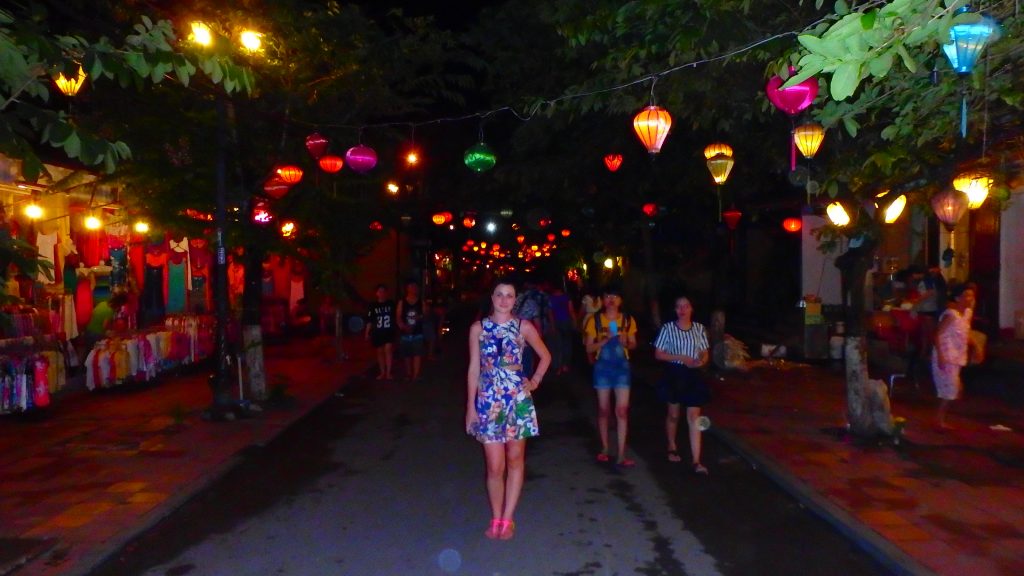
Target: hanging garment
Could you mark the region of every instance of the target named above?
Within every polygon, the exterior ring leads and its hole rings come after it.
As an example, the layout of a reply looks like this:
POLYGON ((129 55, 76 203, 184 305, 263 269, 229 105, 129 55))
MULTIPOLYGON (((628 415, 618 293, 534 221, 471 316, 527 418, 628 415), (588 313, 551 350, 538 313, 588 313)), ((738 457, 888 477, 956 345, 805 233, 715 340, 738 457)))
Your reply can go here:
POLYGON ((126 285, 128 276, 128 260, 127 249, 123 245, 120 247, 113 247, 109 249, 111 270, 110 277, 110 285, 112 289, 126 285))
MULTIPOLYGON (((37 234, 36 239, 36 244, 40 260, 44 261, 55 267, 55 250, 58 243, 58 235, 55 231, 49 234, 37 234)), ((37 273, 37 281, 41 283, 48 284, 55 282, 50 278, 41 270, 37 273)), ((51 267, 51 277, 54 273, 54 269, 51 267)))
POLYGON ((168 290, 166 306, 166 312, 169 314, 177 314, 185 312, 186 306, 186 286, 187 262, 183 261, 176 263, 172 261, 168 263, 168 290))
POLYGON ((164 280, 164 266, 152 266, 147 263, 145 267, 145 274, 142 294, 139 305, 141 326, 149 326, 160 321, 165 313, 163 288, 164 280))
POLYGON ((109 257, 105 231, 100 230, 82 230, 78 235, 75 242, 82 260, 88 268, 99 264, 100 260, 104 260, 109 257))

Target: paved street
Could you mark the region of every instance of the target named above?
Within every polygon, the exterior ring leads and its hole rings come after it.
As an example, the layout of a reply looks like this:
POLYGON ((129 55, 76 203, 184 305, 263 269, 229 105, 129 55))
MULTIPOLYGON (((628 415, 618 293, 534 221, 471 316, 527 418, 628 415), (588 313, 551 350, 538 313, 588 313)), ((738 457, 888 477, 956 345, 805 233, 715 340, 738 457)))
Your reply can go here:
POLYGON ((518 531, 513 542, 488 541, 482 533, 489 518, 483 486, 483 461, 479 445, 462 432, 465 358, 460 334, 446 356, 432 364, 420 383, 383 383, 356 377, 344 387, 344 397, 334 397, 265 449, 250 451, 240 467, 135 542, 95 574, 208 575, 231 574, 484 574, 488 575, 591 574, 878 574, 880 568, 828 525, 807 512, 731 451, 710 439, 706 457, 712 474, 705 479, 664 461, 659 408, 652 404, 649 392, 638 390, 634 440, 640 460, 638 467, 622 472, 593 462, 597 437, 592 425, 590 391, 579 381, 549 380, 537 396, 543 436, 528 443, 527 482, 517 515, 518 531))

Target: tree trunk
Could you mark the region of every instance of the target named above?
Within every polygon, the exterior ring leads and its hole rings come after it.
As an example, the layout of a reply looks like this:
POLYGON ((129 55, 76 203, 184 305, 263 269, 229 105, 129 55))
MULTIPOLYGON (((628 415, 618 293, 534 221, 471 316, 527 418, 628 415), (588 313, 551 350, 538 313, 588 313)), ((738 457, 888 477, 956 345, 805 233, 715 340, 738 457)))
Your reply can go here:
POLYGON ((863 437, 873 437, 881 435, 893 435, 893 421, 886 386, 882 381, 868 378, 867 359, 864 348, 865 340, 864 336, 851 336, 846 339, 845 349, 846 365, 847 415, 851 434, 863 437))
POLYGON ((248 390, 251 398, 260 401, 266 400, 268 394, 264 362, 261 320, 261 306, 262 294, 261 287, 263 268, 264 251, 251 245, 245 253, 245 279, 243 295, 242 328, 242 351, 240 360, 244 360, 244 374, 248 383, 248 390))

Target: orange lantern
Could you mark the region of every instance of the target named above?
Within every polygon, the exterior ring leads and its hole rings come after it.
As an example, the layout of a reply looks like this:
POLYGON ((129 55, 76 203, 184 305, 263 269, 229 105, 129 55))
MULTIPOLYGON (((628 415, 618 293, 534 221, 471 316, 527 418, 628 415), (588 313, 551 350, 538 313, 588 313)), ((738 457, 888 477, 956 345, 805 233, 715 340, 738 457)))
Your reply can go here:
POLYGON ((522 244, 525 240, 525 236, 523 235, 517 235, 516 238, 517 243, 522 244))
POLYGON ((281 179, 286 183, 291 185, 299 182, 302 178, 303 174, 303 170, 297 166, 290 165, 277 168, 276 172, 281 179))
POLYGON ((54 81, 59 90, 65 95, 71 97, 77 94, 87 78, 87 75, 81 66, 79 66, 77 75, 70 78, 64 76, 62 71, 54 81))
POLYGON ((432 222, 436 225, 440 226, 446 223, 445 217, 443 213, 437 213, 432 216, 432 222))
POLYGON ((476 222, 475 218, 471 216, 465 216, 462 222, 464 227, 468 228, 472 228, 475 226, 476 222))
POLYGON ((722 143, 711 143, 704 150, 704 154, 707 161, 718 155, 723 155, 729 157, 733 157, 733 149, 728 144, 722 143))
POLYGON ((328 173, 336 173, 342 169, 344 165, 344 161, 341 157, 333 155, 327 155, 320 158, 318 162, 321 169, 328 173))
POLYGON ((292 221, 285 221, 282 225, 280 230, 282 237, 287 238, 293 238, 296 232, 296 224, 292 221))
POLYGON ((641 110, 634 118, 634 129, 637 135, 650 154, 658 154, 671 128, 672 119, 669 113, 661 107, 650 105, 641 110))
POLYGON ((824 135, 824 129, 822 125, 817 123, 808 123, 796 127, 793 132, 794 143, 804 157, 809 159, 813 158, 819 149, 823 141, 824 135))
POLYGON ((562 237, 568 237, 571 235, 571 231, 568 229, 563 229, 561 232, 562 237))
POLYGON ((799 232, 802 228, 802 219, 795 217, 790 217, 783 220, 782 227, 788 232, 794 233, 799 232))
POLYGON ((620 167, 623 161, 623 156, 620 154, 609 154, 603 157, 604 163, 609 171, 616 172, 620 167))

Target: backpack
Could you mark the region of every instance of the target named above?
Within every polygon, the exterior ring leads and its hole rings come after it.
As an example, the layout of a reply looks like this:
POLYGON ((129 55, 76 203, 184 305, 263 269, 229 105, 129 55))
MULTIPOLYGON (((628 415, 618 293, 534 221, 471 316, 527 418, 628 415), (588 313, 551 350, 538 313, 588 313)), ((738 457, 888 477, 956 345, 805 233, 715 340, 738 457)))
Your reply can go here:
MULTIPOLYGON (((602 329, 601 320, 602 311, 598 311, 591 315, 594 325, 595 337, 599 336, 602 329)), ((623 311, 622 314, 622 325, 621 329, 623 333, 628 333, 632 320, 631 316, 623 311)), ((597 352, 587 354, 588 362, 593 365, 596 362, 599 351, 597 352)))

